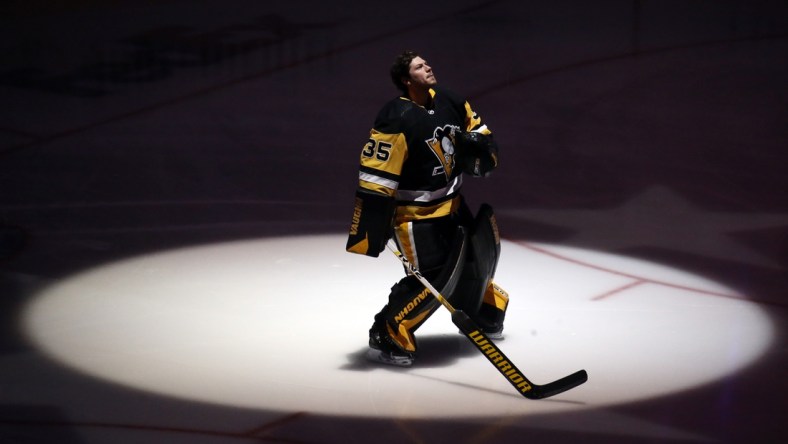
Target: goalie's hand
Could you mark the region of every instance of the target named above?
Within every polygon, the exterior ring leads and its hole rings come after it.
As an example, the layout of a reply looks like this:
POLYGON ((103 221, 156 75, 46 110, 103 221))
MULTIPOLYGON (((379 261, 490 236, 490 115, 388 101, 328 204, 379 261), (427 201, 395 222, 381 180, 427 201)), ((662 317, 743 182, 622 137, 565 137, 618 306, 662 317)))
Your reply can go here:
POLYGON ((475 177, 486 177, 498 166, 498 147, 491 135, 487 135, 477 132, 459 132, 455 134, 455 142, 456 162, 464 172, 475 177))

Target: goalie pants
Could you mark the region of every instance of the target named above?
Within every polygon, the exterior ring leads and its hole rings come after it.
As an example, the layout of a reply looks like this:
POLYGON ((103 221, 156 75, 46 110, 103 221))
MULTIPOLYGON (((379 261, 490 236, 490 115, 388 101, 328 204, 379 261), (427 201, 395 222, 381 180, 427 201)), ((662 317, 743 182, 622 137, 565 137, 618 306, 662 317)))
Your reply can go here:
MULTIPOLYGON (((456 232, 459 225, 470 227, 474 222, 469 210, 463 205, 463 211, 445 217, 402 223, 395 227, 394 236, 400 250, 410 262, 416 265, 424 277, 432 283, 456 308, 465 311, 484 331, 496 331, 502 328, 508 301, 508 295, 487 277, 482 285, 486 285, 481 300, 459 296, 453 297, 456 291, 446 295, 440 276, 451 255, 456 232)), ((404 351, 414 353, 417 348, 414 333, 441 305, 414 276, 406 276, 392 287, 388 302, 375 317, 375 322, 372 328, 385 333, 404 351)), ((465 259, 466 264, 473 259, 473 251, 465 259)), ((462 288, 464 284, 461 279, 455 288, 462 288)))

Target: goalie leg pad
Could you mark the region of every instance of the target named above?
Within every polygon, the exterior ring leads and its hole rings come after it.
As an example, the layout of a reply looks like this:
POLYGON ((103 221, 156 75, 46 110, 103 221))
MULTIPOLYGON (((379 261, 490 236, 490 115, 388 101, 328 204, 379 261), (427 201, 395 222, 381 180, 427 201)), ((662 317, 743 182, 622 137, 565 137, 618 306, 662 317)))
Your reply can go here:
POLYGON ((451 296, 451 301, 454 306, 461 309, 474 319, 476 313, 481 309, 485 296, 494 276, 500 254, 500 238, 492 207, 483 203, 472 223, 472 229, 470 237, 470 251, 462 277, 456 291, 451 296))
POLYGON ((508 307, 509 299, 508 293, 491 281, 484 293, 483 302, 477 313, 474 317, 478 325, 486 332, 502 332, 506 311, 508 307))
MULTIPOLYGON (((417 346, 414 333, 439 307, 439 303, 415 276, 407 276, 392 287, 388 303, 375 317, 375 322, 370 330, 370 337, 383 335, 387 336, 403 351, 412 353, 416 351, 417 346)), ((463 227, 458 226, 448 256, 436 277, 431 279, 431 283, 443 294, 449 294, 454 291, 459 282, 467 250, 466 236, 463 227)))

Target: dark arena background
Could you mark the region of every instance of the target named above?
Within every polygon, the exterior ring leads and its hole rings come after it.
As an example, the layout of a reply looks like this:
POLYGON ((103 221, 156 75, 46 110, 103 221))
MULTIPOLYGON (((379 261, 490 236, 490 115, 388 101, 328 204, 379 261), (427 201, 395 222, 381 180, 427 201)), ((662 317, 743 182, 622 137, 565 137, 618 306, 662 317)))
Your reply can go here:
POLYGON ((412 2, 32 0, 1 3, 0 49, 0 443, 299 443, 775 443, 788 441, 786 342, 788 321, 788 3, 781 0, 434 1, 412 2), (589 382, 538 402, 522 398, 440 310, 419 332, 420 357, 411 369, 385 368, 363 360, 371 320, 404 270, 392 254, 375 259, 345 253, 361 150, 379 108, 397 93, 387 74, 394 57, 403 49, 415 49, 432 65, 440 84, 465 95, 491 128, 501 148, 499 169, 488 179, 466 179, 464 191, 473 209, 486 202, 494 207, 503 241, 496 281, 512 296, 502 349, 529 379, 542 384, 584 368, 589 382))

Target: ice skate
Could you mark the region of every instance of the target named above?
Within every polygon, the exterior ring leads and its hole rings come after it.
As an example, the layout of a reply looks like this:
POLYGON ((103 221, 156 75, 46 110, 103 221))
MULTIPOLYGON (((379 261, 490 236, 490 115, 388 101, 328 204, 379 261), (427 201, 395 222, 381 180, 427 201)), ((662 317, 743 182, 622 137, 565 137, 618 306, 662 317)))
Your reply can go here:
POLYGON ((369 348, 366 354, 366 358, 371 361, 401 367, 408 367, 412 366, 415 360, 415 354, 401 350, 387 335, 383 334, 373 327, 370 331, 369 348))

